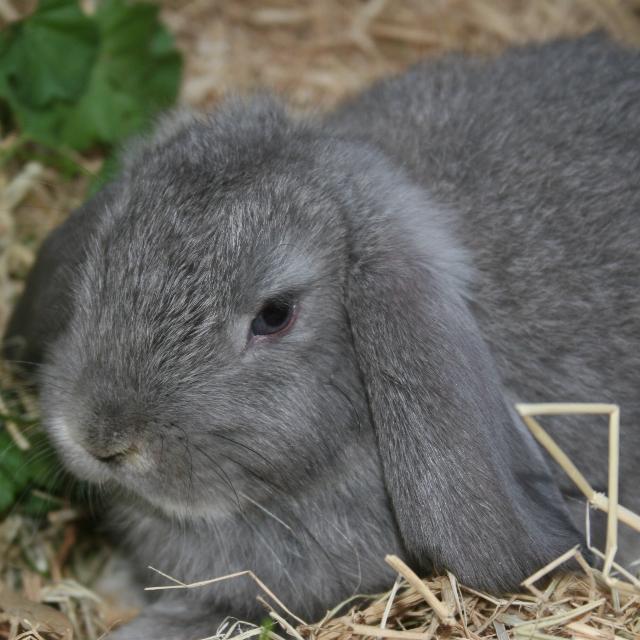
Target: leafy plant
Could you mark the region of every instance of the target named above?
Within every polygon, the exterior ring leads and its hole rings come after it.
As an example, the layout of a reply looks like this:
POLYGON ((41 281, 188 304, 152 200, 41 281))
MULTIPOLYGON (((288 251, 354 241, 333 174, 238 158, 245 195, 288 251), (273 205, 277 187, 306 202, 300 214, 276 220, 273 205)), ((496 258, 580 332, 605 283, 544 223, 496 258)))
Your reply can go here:
POLYGON ((19 448, 6 430, 6 423, 9 419, 23 427, 32 425, 34 421, 27 421, 17 415, 0 415, 0 514, 4 513, 15 505, 23 512, 41 516, 55 504, 43 496, 52 492, 56 493, 60 488, 59 463, 55 461, 53 452, 43 433, 35 431, 29 435, 30 448, 26 450, 19 448))
POLYGON ((93 15, 85 15, 76 0, 41 0, 33 15, 11 25, 0 37, 0 99, 8 108, 13 122, 20 130, 23 138, 54 147, 63 147, 83 151, 97 146, 108 149, 128 136, 144 128, 158 111, 171 105, 176 100, 181 76, 181 58, 174 45, 172 37, 158 19, 158 6, 144 2, 127 2, 123 0, 102 0, 93 15))

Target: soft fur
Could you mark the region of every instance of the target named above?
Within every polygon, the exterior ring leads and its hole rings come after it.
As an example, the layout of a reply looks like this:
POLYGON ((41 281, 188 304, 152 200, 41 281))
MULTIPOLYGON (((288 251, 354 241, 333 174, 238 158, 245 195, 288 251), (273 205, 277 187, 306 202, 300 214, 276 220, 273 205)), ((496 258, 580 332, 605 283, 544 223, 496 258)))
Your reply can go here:
MULTIPOLYGON (((181 115, 161 125, 156 136, 131 148, 121 174, 47 239, 10 326, 7 344, 15 359, 39 361, 44 424, 72 472, 103 485, 111 506, 107 519, 141 569, 150 563, 187 582, 253 569, 291 609, 310 619, 352 593, 384 589, 392 579, 382 557, 398 552, 420 569, 448 569, 472 586, 498 591, 515 587, 525 576, 581 540, 575 523, 583 508, 572 486, 550 468, 512 409, 514 401, 608 401, 622 405, 621 503, 640 510, 640 393, 640 55, 596 36, 513 50, 492 61, 449 56, 380 83, 321 120, 296 120, 268 96, 228 102, 210 116, 181 115), (250 322, 269 296, 295 295, 299 315, 291 331, 275 340, 248 340, 250 322), (127 458, 103 463, 90 454, 109 455, 133 447, 127 458)), ((112 636, 121 640, 192 640, 210 634, 226 615, 259 620, 255 583, 243 578, 199 590, 170 592, 112 636)), ((598 489, 606 487, 606 422, 568 418, 554 434, 598 489)))

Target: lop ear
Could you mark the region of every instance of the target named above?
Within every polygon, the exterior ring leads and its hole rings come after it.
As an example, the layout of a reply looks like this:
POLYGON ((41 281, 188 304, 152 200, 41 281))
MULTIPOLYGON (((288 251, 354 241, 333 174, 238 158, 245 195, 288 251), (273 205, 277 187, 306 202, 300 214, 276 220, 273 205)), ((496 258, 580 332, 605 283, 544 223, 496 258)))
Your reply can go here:
POLYGON ((456 277, 456 250, 426 198, 403 195, 386 204, 387 211, 377 210, 351 223, 352 251, 346 301, 356 353, 364 380, 388 489, 406 551, 418 565, 450 569, 464 584, 497 592, 513 588, 530 574, 580 541, 580 536, 568 517, 562 498, 536 445, 505 400, 495 365, 462 293, 461 281, 456 277))
POLYGON ((29 371, 30 365, 40 363, 46 349, 66 327, 72 312, 72 300, 73 282, 104 208, 104 203, 108 193, 108 187, 101 191, 75 212, 47 237, 40 249, 35 264, 28 277, 25 290, 13 312, 3 339, 4 357, 21 365, 29 371))

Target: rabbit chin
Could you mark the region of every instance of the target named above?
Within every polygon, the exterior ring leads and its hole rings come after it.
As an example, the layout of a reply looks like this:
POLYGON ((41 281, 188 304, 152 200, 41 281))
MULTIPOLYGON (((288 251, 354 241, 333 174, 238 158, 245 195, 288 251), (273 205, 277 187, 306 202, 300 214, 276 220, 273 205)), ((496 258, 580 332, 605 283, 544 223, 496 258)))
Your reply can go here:
POLYGON ((147 492, 143 495, 135 491, 135 497, 153 508, 156 512, 160 512, 164 517, 174 521, 200 523, 205 524, 218 522, 242 511, 242 507, 238 505, 234 506, 215 499, 210 502, 200 501, 195 501, 186 497, 183 499, 164 495, 159 492, 147 492))

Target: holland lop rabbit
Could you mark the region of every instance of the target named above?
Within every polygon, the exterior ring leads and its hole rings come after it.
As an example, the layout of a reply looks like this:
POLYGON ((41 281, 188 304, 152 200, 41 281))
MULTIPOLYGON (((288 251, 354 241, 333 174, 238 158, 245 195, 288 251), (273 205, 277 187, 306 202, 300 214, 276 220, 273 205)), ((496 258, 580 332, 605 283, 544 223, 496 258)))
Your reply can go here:
MULTIPOLYGON (((151 137, 129 148, 120 174, 46 240, 6 335, 9 358, 43 364, 38 369, 44 425, 70 471, 105 488, 109 506, 105 517, 141 571, 150 563, 187 582, 251 568, 298 614, 310 619, 352 593, 382 590, 393 580, 383 555, 397 552, 422 571, 447 568, 468 585, 497 592, 513 588, 530 573, 582 540, 583 500, 546 459, 513 411, 515 401, 607 401, 621 404, 622 429, 620 502, 640 510, 640 54, 595 35, 583 39, 524 47, 489 60, 450 55, 381 82, 322 118, 296 119, 269 96, 230 100, 212 114, 170 116, 151 137)), ((111 637, 123 640, 191 640, 211 634, 226 615, 257 621, 262 615, 254 582, 240 578, 200 590, 167 592, 111 637)), ((606 420, 575 419, 552 426, 560 443, 598 489, 606 489, 606 420)))

